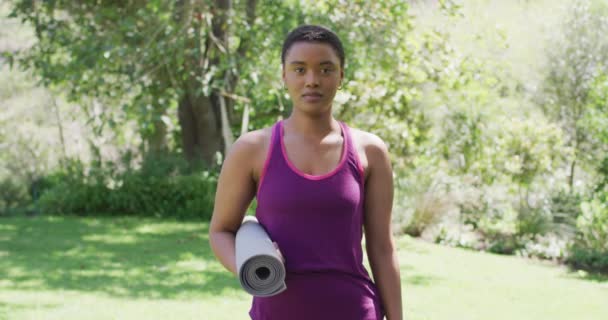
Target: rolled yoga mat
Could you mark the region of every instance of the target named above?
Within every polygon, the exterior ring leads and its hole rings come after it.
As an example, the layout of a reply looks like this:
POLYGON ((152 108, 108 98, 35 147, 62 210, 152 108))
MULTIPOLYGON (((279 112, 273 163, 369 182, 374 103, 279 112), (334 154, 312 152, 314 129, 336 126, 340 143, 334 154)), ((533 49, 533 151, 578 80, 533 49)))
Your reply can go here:
POLYGON ((241 285, 247 292, 255 296, 264 297, 272 296, 280 293, 286 289, 285 278, 286 272, 285 267, 272 241, 267 233, 254 216, 246 216, 236 235, 236 241, 235 245, 236 253, 236 264, 241 285))

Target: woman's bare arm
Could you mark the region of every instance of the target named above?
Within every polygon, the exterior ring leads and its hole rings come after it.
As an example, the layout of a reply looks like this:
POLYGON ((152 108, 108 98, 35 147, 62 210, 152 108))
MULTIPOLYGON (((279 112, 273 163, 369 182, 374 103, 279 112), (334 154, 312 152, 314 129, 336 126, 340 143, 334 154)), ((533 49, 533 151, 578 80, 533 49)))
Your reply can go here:
POLYGON ((235 236, 241 224, 247 209, 255 195, 256 184, 253 177, 254 166, 257 152, 259 152, 263 137, 259 132, 250 132, 239 138, 232 146, 223 164, 219 178, 215 197, 214 208, 209 229, 209 241, 213 252, 222 265, 236 276, 238 272, 236 265, 235 244, 235 236))
POLYGON ((393 197, 393 176, 387 147, 381 139, 371 134, 366 134, 364 145, 368 166, 368 171, 365 189, 365 217, 364 226, 366 242, 366 249, 374 280, 379 289, 386 315, 388 320, 399 320, 403 319, 400 273, 399 265, 391 227, 391 220, 393 197))

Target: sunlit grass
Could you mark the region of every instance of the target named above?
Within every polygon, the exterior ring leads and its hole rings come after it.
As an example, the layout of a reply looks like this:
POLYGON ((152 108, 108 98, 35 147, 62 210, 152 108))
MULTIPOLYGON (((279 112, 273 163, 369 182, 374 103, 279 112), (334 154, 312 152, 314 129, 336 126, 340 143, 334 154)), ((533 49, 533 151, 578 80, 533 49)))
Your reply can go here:
MULTIPOLYGON (((41 218, 0 218, 3 239, 0 243, 0 319, 246 319, 252 297, 243 292, 236 281, 215 259, 207 243, 207 223, 131 218, 76 218, 45 217, 41 218)), ((501 256, 439 246, 400 236, 398 240, 406 319, 552 319, 602 319, 608 317, 608 282, 606 278, 570 272, 564 268, 514 257, 501 256)))
POLYGON ((33 219, 19 218, 1 220, 3 237, 0 247, 1 254, 0 267, 0 318, 5 317, 12 319, 46 318, 79 319, 148 318, 165 319, 162 315, 177 314, 179 318, 197 318, 225 305, 226 320, 233 313, 235 305, 241 305, 241 309, 246 309, 249 297, 239 289, 238 282, 216 262, 208 246, 206 223, 180 222, 127 218, 89 218, 83 219, 50 217, 33 219))
POLYGON ((562 319, 603 319, 608 317, 608 277, 599 277, 592 281, 587 281, 584 274, 573 273, 562 267, 546 263, 542 263, 511 256, 504 256, 439 246, 403 238, 399 241, 402 276, 404 288, 406 311, 410 319, 543 319, 551 320, 562 319))

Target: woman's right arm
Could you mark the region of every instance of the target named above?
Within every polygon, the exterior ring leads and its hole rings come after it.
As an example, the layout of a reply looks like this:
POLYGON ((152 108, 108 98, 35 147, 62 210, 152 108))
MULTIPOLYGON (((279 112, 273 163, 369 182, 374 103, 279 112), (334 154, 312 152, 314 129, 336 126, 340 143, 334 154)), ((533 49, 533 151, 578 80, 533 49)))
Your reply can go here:
POLYGON ((213 212, 209 229, 209 240, 212 251, 224 267, 237 276, 238 272, 236 265, 235 244, 235 236, 241 224, 247 209, 255 195, 256 184, 253 178, 253 170, 257 152, 260 148, 260 135, 252 132, 241 136, 231 147, 223 164, 218 181, 213 212))

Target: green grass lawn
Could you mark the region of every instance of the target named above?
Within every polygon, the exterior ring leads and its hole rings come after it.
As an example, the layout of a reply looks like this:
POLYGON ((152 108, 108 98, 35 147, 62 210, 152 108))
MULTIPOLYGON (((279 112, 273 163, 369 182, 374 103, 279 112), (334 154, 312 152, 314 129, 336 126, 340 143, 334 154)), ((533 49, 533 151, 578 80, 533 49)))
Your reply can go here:
MULTIPOLYGON (((246 319, 251 297, 241 290, 236 279, 216 262, 207 242, 208 225, 204 223, 132 218, 79 218, 46 217, 42 218, 0 218, 0 319, 222 319, 231 320, 246 319)), ((398 240, 406 319, 552 319, 608 319, 608 279, 569 272, 563 268, 516 258, 443 247, 404 237, 398 240)))

